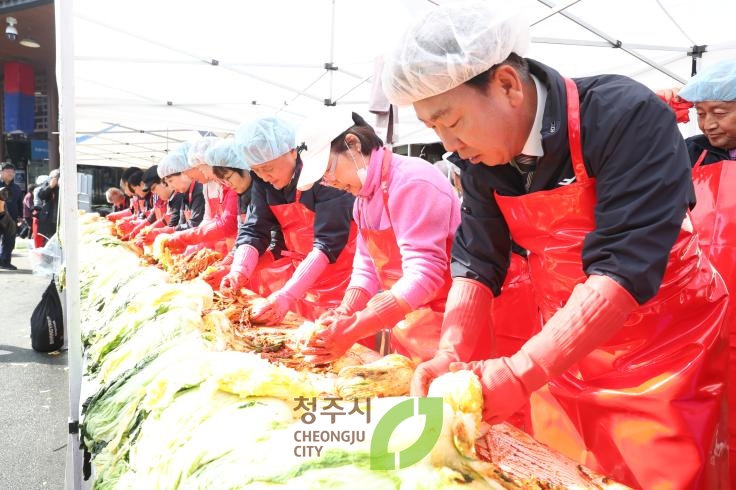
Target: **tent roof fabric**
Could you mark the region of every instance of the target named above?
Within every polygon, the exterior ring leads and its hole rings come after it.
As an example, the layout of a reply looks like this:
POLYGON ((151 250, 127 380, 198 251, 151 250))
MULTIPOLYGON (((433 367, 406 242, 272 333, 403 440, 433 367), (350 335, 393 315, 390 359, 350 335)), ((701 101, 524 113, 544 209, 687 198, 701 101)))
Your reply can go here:
MULTIPOLYGON (((347 106, 373 122, 369 109, 376 57, 387 51, 417 12, 451 0, 371 0, 336 0, 247 2, 176 0, 110 2, 75 0, 74 25, 75 68, 74 73, 77 150, 79 164, 147 167, 156 163, 176 144, 208 133, 222 137, 232 134, 240 124, 259 117, 275 115, 297 124, 327 103, 347 106)), ((736 18, 736 2, 729 0, 621 0, 614 2, 583 0, 554 3, 550 0, 520 0, 531 24, 532 44, 527 56, 545 62, 571 77, 614 72, 634 77, 653 89, 680 86, 691 76, 692 58, 687 54, 696 46, 705 46, 701 64, 736 57, 736 42, 728 29, 713 29, 713 18, 736 18)), ((435 135, 417 121, 411 107, 400 110, 397 144, 437 142, 435 135)))

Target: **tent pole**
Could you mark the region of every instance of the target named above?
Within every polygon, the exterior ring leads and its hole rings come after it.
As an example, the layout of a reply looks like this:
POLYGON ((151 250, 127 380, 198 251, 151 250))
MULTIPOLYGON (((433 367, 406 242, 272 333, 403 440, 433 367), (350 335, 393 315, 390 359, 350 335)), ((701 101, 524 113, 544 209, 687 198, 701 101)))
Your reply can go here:
MULTIPOLYGON (((673 72, 663 67, 637 52, 624 46, 623 42, 615 39, 602 31, 575 16, 562 11, 558 13, 594 34, 610 43, 612 47, 621 49, 625 52, 672 78, 677 81, 684 84, 687 81, 673 72)), ((554 8, 555 4, 549 0, 536 0, 550 8, 554 8)))
POLYGON ((549 12, 539 18, 534 20, 529 26, 532 27, 539 23, 556 14, 560 12, 581 1, 582 0, 572 0, 567 3, 554 8, 549 12))
POLYGON ((64 320, 68 342, 69 409, 68 417, 69 427, 65 488, 69 490, 81 490, 82 454, 79 448, 79 413, 82 367, 80 324, 80 299, 78 255, 77 182, 75 145, 74 92, 74 40, 73 35, 74 13, 74 0, 58 0, 55 4, 56 68, 59 99, 59 114, 61 171, 59 212, 61 216, 61 241, 66 271, 64 320))
POLYGON ((331 0, 330 41, 330 46, 329 61, 324 65, 329 74, 329 91, 328 98, 324 100, 325 106, 336 105, 333 96, 334 72, 338 69, 334 64, 335 29, 335 0, 331 0))

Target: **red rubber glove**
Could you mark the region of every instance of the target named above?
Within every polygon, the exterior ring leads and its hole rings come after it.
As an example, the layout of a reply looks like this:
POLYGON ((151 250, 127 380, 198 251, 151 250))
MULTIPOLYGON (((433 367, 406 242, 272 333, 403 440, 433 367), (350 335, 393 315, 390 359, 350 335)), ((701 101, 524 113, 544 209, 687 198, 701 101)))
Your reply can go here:
POLYGON ((452 363, 450 370, 471 369, 481 379, 484 395, 484 419, 491 424, 502 422, 527 402, 530 395, 554 377, 559 376, 611 337, 622 327, 629 315, 638 305, 626 289, 607 276, 593 275, 585 282, 576 286, 564 307, 557 311, 544 326, 541 331, 526 342, 517 353, 509 357, 466 363, 452 363))
POLYGON ((306 292, 322 274, 329 263, 328 257, 321 250, 314 248, 301 262, 292 276, 281 289, 271 294, 264 305, 253 312, 253 321, 258 323, 275 324, 279 323, 293 306, 297 299, 303 297, 306 292))
POLYGON ((222 283, 222 279, 229 273, 233 260, 233 253, 229 254, 213 268, 211 267, 201 274, 200 278, 209 284, 213 290, 217 291, 222 283))
POLYGON ((465 278, 455 278, 447 298, 446 305, 438 351, 434 358, 420 364, 415 371, 411 384, 411 395, 416 396, 426 396, 429 385, 433 379, 447 372, 451 363, 461 361, 470 361, 475 350, 475 345, 482 329, 491 327, 491 304, 494 296, 488 287, 477 281, 465 278))
POLYGON ((339 306, 324 313, 317 320, 322 326, 327 327, 331 325, 334 320, 340 317, 347 316, 364 309, 370 299, 370 295, 365 289, 358 287, 349 287, 346 291, 344 296, 339 306))
POLYGON ((660 90, 656 92, 659 97, 672 108, 676 116, 676 122, 681 123, 689 122, 689 109, 693 107, 693 104, 679 97, 679 89, 670 89, 660 90))
POLYGON ((144 220, 135 225, 131 231, 123 238, 124 241, 128 241, 133 240, 137 237, 139 233, 145 229, 148 224, 145 220, 144 220))
POLYGON ((115 222, 123 218, 127 217, 132 216, 132 212, 129 208, 124 210, 116 212, 110 213, 105 217, 111 222, 115 222))
POLYGON ((126 236, 133 230, 138 223, 138 220, 132 219, 121 219, 115 224, 118 230, 121 235, 126 236))
POLYGON ((153 229, 144 230, 138 235, 143 245, 151 245, 154 241, 157 236, 161 234, 174 232, 174 228, 166 226, 167 227, 151 228, 153 229))
POLYGON ((224 294, 228 296, 234 295, 243 286, 248 283, 251 275, 255 269, 259 259, 259 255, 258 250, 249 245, 241 245, 234 251, 232 264, 230 268, 230 272, 225 275, 220 284, 220 291, 224 294))
POLYGON ((384 328, 391 328, 403 319, 411 310, 404 301, 398 299, 388 290, 373 297, 362 311, 346 316, 339 317, 328 327, 317 332, 302 351, 306 362, 321 364, 332 361, 340 357, 356 342, 375 333, 384 328))
POLYGON ((189 244, 187 240, 183 239, 179 231, 176 233, 172 234, 170 239, 165 243, 165 247, 169 249, 171 252, 176 254, 184 252, 186 248, 189 244))

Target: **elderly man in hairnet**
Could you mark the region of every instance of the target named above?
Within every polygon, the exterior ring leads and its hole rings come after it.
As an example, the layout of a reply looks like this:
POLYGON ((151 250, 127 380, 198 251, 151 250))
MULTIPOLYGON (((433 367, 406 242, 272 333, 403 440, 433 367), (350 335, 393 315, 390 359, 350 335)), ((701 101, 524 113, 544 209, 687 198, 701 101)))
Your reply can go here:
POLYGON ((728 298, 723 281, 703 256, 687 213, 694 200, 688 155, 671 111, 651 90, 628 78, 614 74, 568 79, 547 65, 523 57, 529 39, 528 22, 507 2, 488 1, 480 3, 451 3, 434 9, 416 20, 386 59, 382 81, 390 102, 413 105, 418 117, 436 131, 445 147, 461 158, 464 197, 460 224, 452 250, 453 284, 448 298, 440 346, 435 358, 417 367, 412 392, 423 396, 430 380, 448 370, 473 369, 484 385, 484 418, 491 423, 504 421, 525 403, 531 402, 533 435, 542 442, 622 482, 637 488, 717 488, 717 471, 725 467, 716 436, 725 378, 722 326, 728 298), (465 364, 479 330, 490 321, 489 304, 501 295, 513 241, 528 251, 528 260, 541 322, 517 352, 503 357, 465 364))
MULTIPOLYGON (((680 90, 675 89, 661 92, 678 114, 678 122, 688 122, 689 114, 681 109, 694 106, 701 134, 685 139, 693 166, 693 179, 697 203, 692 212, 692 217, 701 239, 701 247, 724 279, 731 295, 736 291, 736 196, 733 191, 736 185, 736 60, 727 60, 705 67, 680 90)), ((728 385, 730 468, 732 475, 736 476, 736 309, 732 298, 726 317, 729 341, 728 385)))
POLYGON ((283 257, 268 267, 274 271, 274 280, 288 279, 282 287, 268 296, 267 301, 253 312, 253 321, 277 325, 290 310, 313 320, 329 309, 338 307, 349 283, 355 251, 357 230, 352 215, 354 198, 350 193, 317 182, 310 190, 301 191, 296 188, 303 166, 300 155, 303 145, 297 144, 295 128, 286 121, 273 117, 264 117, 242 125, 235 134, 235 144, 251 170, 253 180, 250 203, 245 221, 239 228, 231 271, 222 280, 221 291, 231 293, 250 282, 261 258, 271 247, 274 231, 283 235, 286 250, 280 252, 283 257))

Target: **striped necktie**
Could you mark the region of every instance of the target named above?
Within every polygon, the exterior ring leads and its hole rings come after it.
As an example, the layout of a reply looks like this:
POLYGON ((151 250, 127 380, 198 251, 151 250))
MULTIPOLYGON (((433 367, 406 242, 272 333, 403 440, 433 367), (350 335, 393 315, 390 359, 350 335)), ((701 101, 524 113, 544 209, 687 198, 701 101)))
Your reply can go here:
POLYGON ((522 154, 515 156, 511 163, 520 173, 524 182, 525 190, 528 192, 530 188, 538 157, 522 154))

